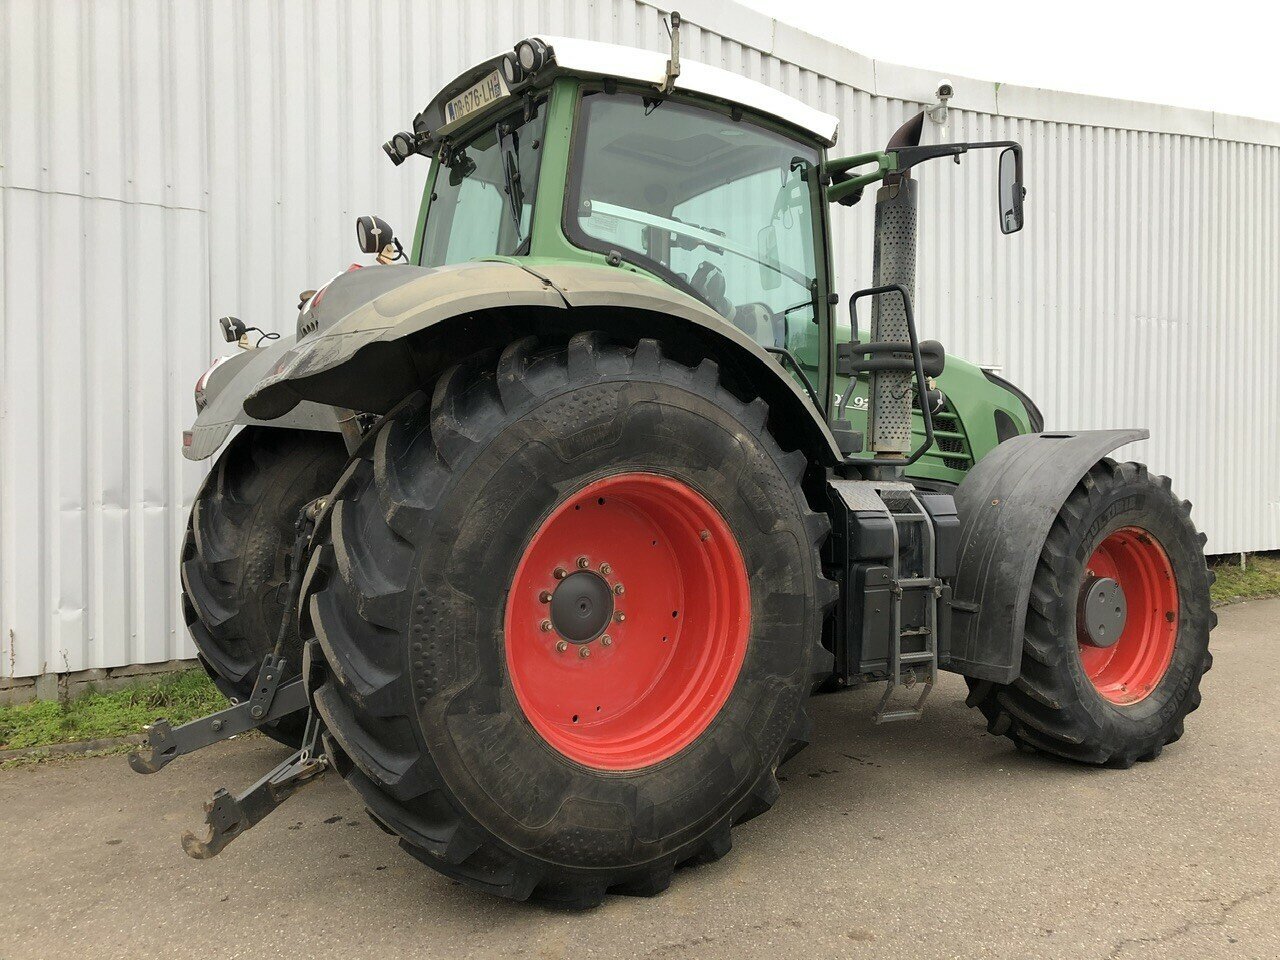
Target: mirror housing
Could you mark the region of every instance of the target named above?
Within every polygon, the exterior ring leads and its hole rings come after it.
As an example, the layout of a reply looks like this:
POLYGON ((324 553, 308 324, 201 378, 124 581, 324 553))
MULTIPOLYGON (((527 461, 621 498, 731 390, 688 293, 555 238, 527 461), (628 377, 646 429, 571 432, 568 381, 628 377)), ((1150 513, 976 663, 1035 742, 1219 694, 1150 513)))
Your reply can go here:
POLYGON ((771 222, 757 233, 757 251, 760 262, 759 267, 759 277, 762 289, 767 290, 777 289, 781 284, 782 278, 778 248, 778 242, 776 229, 771 222))
POLYGON ((1022 229, 1024 223, 1023 204, 1025 193, 1022 177, 1022 163, 1021 150, 1013 145, 1002 150, 999 157, 997 192, 999 206, 1000 228, 1003 234, 1012 234, 1022 229))
POLYGON ((362 252, 368 254, 380 254, 389 246, 395 247, 395 237, 392 228, 383 220, 376 216, 367 215, 356 218, 356 229, 358 245, 362 252))

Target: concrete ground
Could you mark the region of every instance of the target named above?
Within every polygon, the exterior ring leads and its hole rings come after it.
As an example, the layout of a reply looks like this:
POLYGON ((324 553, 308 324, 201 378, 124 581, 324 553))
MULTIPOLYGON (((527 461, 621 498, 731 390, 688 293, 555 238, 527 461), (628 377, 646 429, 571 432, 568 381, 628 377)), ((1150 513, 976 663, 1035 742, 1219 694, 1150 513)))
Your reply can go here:
POLYGON ((771 813, 735 832, 736 848, 718 864, 679 872, 669 892, 653 899, 611 898, 597 911, 577 915, 500 901, 452 884, 417 864, 366 819, 353 795, 334 777, 306 790, 212 862, 189 861, 176 844, 181 830, 200 822, 199 801, 217 785, 243 786, 281 757, 282 749, 264 740, 232 742, 175 763, 156 777, 136 776, 119 756, 0 771, 0 960, 33 957, 515 957, 762 958, 826 956, 884 958, 1280 958, 1280 733, 1275 656, 1280 599, 1224 609, 1214 640, 1216 667, 1204 682, 1205 704, 1159 761, 1124 771, 1085 769, 1019 753, 986 733, 978 716, 963 706, 963 683, 948 677, 921 723, 873 727, 874 690, 818 698, 815 744, 788 766, 782 799, 771 813))

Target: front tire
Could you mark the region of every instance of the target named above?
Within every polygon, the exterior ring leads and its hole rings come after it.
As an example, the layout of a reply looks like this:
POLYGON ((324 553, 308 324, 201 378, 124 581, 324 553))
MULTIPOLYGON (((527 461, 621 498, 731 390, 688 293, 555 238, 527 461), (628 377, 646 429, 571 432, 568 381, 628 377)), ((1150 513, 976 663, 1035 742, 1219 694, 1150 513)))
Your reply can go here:
POLYGON ((1144 465, 1102 460, 1082 479, 1059 512, 1040 555, 1027 614, 1020 677, 1008 686, 970 679, 969 705, 978 707, 988 720, 988 729, 1023 747, 1086 763, 1128 767, 1138 760, 1154 760, 1166 745, 1182 737, 1185 717, 1201 704, 1200 678, 1212 665, 1208 636, 1216 622, 1208 593, 1213 577, 1203 558, 1204 536, 1191 524, 1190 505, 1173 497, 1168 478, 1151 476, 1144 465))
POLYGON ((764 401, 744 402, 725 389, 711 360, 693 368, 665 357, 653 340, 629 350, 580 333, 565 347, 538 349, 531 338, 510 345, 498 359, 480 357, 445 372, 431 397, 413 396, 393 412, 335 491, 332 511, 321 524, 304 594, 307 622, 318 638, 327 668, 310 680, 335 765, 378 821, 412 854, 447 876, 505 897, 545 899, 577 907, 597 904, 607 891, 650 895, 665 888, 676 865, 727 853, 731 826, 767 810, 778 794, 776 767, 807 738, 805 700, 830 661, 820 642, 822 617, 833 591, 821 575, 817 551, 829 525, 810 509, 799 484, 808 462, 803 453, 784 453, 769 432, 764 401))

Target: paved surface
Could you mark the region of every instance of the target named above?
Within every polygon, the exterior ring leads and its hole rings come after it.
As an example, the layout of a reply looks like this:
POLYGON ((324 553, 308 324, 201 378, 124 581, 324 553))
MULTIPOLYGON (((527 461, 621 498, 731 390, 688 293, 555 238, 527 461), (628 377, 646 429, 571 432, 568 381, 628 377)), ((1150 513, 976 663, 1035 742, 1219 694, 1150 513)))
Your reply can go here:
POLYGON ((596 911, 577 915, 499 901, 458 887, 419 866, 365 818, 353 795, 334 777, 304 792, 215 860, 198 864, 181 854, 176 837, 199 820, 199 800, 218 784, 244 785, 281 756, 281 749, 262 740, 226 743, 146 778, 131 774, 120 756, 0 771, 0 958, 55 957, 516 957, 759 958, 840 956, 877 958, 1280 958, 1280 761, 1276 655, 1280 600, 1227 608, 1213 641, 1218 663, 1205 682, 1205 705, 1159 761, 1122 771, 1084 769, 1022 754, 985 733, 977 715, 963 707, 963 684, 948 677, 919 725, 871 726, 872 690, 818 698, 815 745, 787 766, 782 800, 770 814, 737 831, 735 850, 718 864, 679 872, 669 892, 655 899, 612 898, 596 911))

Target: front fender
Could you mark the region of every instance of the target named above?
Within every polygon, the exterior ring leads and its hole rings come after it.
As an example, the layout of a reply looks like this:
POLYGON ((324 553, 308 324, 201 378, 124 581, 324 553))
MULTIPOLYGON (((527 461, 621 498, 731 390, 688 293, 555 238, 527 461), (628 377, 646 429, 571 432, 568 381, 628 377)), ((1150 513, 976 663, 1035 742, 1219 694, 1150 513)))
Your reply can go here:
POLYGON ((1101 458, 1123 444, 1150 437, 1146 429, 1128 429, 1026 434, 1006 440, 981 459, 958 487, 954 500, 961 523, 958 569, 952 585, 950 655, 941 665, 952 671, 1002 684, 1011 683, 1020 672, 1025 617, 1038 558, 1055 518, 1078 482, 1101 458))
MULTIPOLYGON (((428 379, 436 362, 456 360, 464 351, 504 345, 503 337, 599 327, 623 336, 661 336, 674 328, 695 330, 701 340, 732 359, 787 426, 803 436, 805 448, 818 459, 832 464, 840 459, 837 445, 823 417, 800 387, 760 345, 705 305, 663 283, 620 267, 536 261, 479 261, 436 268, 393 266, 360 270, 358 276, 378 270, 400 271, 405 281, 357 306, 339 321, 294 345, 246 396, 243 406, 250 416, 268 420, 286 415, 304 400, 382 414, 428 379)), ((346 281, 340 277, 331 283, 329 296, 346 281)))
POLYGON ((189 432, 189 443, 184 440, 183 453, 187 459, 199 461, 208 458, 220 448, 235 426, 253 424, 330 432, 340 430, 334 408, 310 402, 300 403, 285 416, 268 422, 251 417, 243 408, 243 399, 275 365, 293 345, 293 336, 287 336, 271 342, 269 346, 243 351, 222 362, 209 376, 209 381, 205 388, 206 405, 199 413, 189 432))

